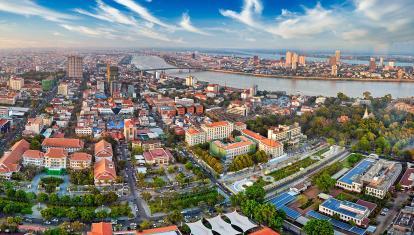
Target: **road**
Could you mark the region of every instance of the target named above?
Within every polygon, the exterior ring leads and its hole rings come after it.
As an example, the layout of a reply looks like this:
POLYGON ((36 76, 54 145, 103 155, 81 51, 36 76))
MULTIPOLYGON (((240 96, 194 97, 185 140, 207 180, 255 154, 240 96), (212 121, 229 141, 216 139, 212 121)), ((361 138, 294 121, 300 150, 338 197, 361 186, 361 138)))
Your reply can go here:
POLYGON ((403 204, 407 202, 409 198, 409 194, 406 192, 397 192, 391 207, 388 212, 385 216, 381 216, 380 213, 377 217, 377 221, 378 225, 376 230, 374 234, 377 235, 382 234, 383 231, 387 230, 401 209, 403 204))
POLYGON ((47 92, 44 97, 43 97, 35 108, 29 110, 27 114, 22 118, 21 119, 17 119, 14 123, 15 129, 12 130, 6 134, 4 138, 0 141, 0 152, 1 152, 8 148, 10 144, 11 143, 16 139, 21 136, 21 134, 23 131, 28 118, 32 118, 34 117, 46 107, 46 105, 50 103, 57 93, 57 90, 58 84, 60 80, 57 80, 51 91, 47 92))
POLYGON ((327 161, 323 163, 317 167, 308 171, 305 175, 300 175, 287 181, 284 183, 272 189, 267 198, 270 200, 274 195, 290 187, 298 184, 305 181, 308 177, 321 170, 327 166, 337 161, 340 161, 346 158, 350 153, 347 151, 343 151, 333 156, 331 161, 327 161))
POLYGON ((185 149, 184 148, 181 152, 181 154, 185 155, 193 164, 194 165, 198 166, 199 168, 203 170, 203 172, 210 180, 212 182, 228 197, 229 197, 233 194, 217 179, 211 172, 209 168, 208 170, 201 162, 203 160, 198 159, 190 152, 185 149))
POLYGON ((131 194, 128 199, 128 201, 134 203, 134 205, 138 207, 137 215, 135 218, 135 222, 138 223, 145 219, 149 219, 149 215, 147 215, 143 206, 142 207, 143 200, 140 195, 138 189, 136 185, 136 181, 135 170, 131 163, 131 162, 128 158, 129 153, 128 148, 128 144, 124 142, 120 142, 120 160, 124 160, 126 162, 125 169, 125 176, 124 178, 126 179, 130 189, 131 194))

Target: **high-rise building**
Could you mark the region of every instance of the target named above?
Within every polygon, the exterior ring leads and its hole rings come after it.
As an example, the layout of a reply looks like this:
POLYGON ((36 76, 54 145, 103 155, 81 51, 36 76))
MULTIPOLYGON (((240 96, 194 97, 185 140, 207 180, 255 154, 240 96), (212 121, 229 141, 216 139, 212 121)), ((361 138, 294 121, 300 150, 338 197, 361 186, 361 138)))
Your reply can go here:
POLYGON ((303 66, 307 65, 306 64, 306 57, 304 55, 300 55, 299 58, 299 64, 303 66))
POLYGON ((78 56, 68 56, 67 61, 67 74, 69 78, 82 78, 83 76, 83 61, 82 57, 78 56))
POLYGON ((11 77, 9 81, 9 85, 12 90, 15 90, 20 91, 24 85, 24 79, 19 77, 11 77))
POLYGON ((369 66, 369 70, 372 72, 376 70, 376 61, 374 57, 371 57, 370 59, 369 66))
POLYGON ((252 97, 256 96, 258 88, 258 85, 255 84, 250 88, 249 93, 251 97, 252 97))
POLYGON ((331 74, 331 75, 336 77, 337 75, 338 66, 335 64, 336 65, 332 65, 331 74))
POLYGON ((384 66, 384 58, 382 57, 380 57, 379 66, 382 67, 384 66))
POLYGON ((293 71, 294 70, 297 68, 297 63, 298 65, 299 58, 297 53, 293 53, 291 63, 293 71))
POLYGON ((292 63, 292 52, 288 51, 286 53, 286 58, 285 63, 286 67, 290 67, 290 66, 292 63))
POLYGON ((328 62, 330 66, 336 65, 337 64, 336 59, 336 57, 335 56, 331 56, 331 58, 330 56, 328 62))
POLYGON ((107 82, 110 83, 111 81, 118 80, 119 75, 118 68, 117 66, 112 66, 109 64, 107 64, 107 82))
POLYGON ((341 63, 340 62, 340 53, 341 55, 340 50, 336 50, 335 53, 335 59, 337 64, 341 63))
POLYGON ((59 84, 58 89, 58 94, 66 97, 67 95, 68 97, 68 83, 64 82, 63 82, 59 84))
POLYGON ((197 82, 196 78, 193 77, 193 76, 190 76, 186 77, 186 86, 193 87, 197 82))

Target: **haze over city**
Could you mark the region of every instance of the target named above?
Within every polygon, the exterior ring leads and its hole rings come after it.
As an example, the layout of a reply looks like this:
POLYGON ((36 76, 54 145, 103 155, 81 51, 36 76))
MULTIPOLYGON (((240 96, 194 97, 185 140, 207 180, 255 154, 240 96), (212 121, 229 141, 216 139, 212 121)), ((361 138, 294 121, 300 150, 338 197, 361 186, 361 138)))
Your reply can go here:
POLYGON ((267 0, 206 1, 158 0, 135 1, 131 0, 93 0, 89 1, 75 0, 70 1, 24 0, 0 0, 0 48, 33 47, 184 47, 211 48, 251 48, 317 50, 336 49, 355 51, 382 52, 405 52, 413 50, 414 20, 411 14, 414 10, 414 2, 410 0, 396 0, 391 2, 384 0, 324 0, 320 1, 312 0, 301 1, 267 0))

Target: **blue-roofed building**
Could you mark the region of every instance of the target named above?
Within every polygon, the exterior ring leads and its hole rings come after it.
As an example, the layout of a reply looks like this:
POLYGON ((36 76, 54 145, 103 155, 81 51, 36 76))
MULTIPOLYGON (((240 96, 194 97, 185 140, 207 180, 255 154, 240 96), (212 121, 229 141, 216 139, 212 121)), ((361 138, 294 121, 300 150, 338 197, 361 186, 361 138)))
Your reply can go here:
POLYGON ((359 162, 355 167, 350 170, 344 175, 336 182, 336 186, 347 190, 360 193, 363 191, 368 195, 370 195, 382 199, 384 198, 391 187, 396 181, 402 171, 402 165, 397 162, 389 161, 382 159, 378 159, 368 158, 359 162))
POLYGON ((361 161, 358 164, 339 179, 337 180, 336 185, 338 187, 342 188, 346 190, 357 192, 359 193, 363 191, 363 186, 362 177, 370 168, 375 162, 375 160, 373 159, 368 158, 361 161))
POLYGON ((338 215, 341 220, 346 221, 352 221, 356 224, 360 226, 364 226, 368 225, 369 221, 368 217, 371 211, 365 206, 360 205, 352 202, 346 201, 342 201, 334 198, 330 198, 322 203, 319 207, 319 211, 330 216, 338 215))

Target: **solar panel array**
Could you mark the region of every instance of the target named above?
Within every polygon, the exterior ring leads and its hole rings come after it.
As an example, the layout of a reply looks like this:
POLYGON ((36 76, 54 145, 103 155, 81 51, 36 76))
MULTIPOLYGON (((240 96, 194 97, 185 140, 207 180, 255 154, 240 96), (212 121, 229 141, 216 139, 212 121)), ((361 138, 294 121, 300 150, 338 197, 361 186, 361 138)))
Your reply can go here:
POLYGON ((295 220, 301 216, 302 215, 298 212, 286 206, 283 206, 279 209, 285 212, 287 216, 295 220))
POLYGON ((366 230, 349 224, 341 221, 336 220, 332 218, 311 210, 307 214, 307 216, 317 219, 327 220, 328 221, 336 227, 350 232, 359 235, 364 235, 366 232, 366 230))
POLYGON ((373 160, 369 159, 364 159, 356 166, 349 171, 338 180, 338 181, 343 182, 347 184, 352 184, 352 183, 357 175, 360 175, 367 171, 372 164, 373 164, 373 160))
POLYGON ((295 220, 301 216, 302 215, 298 212, 286 206, 286 204, 288 204, 296 199, 296 197, 286 192, 281 194, 269 201, 271 203, 277 208, 275 209, 281 210, 285 212, 287 216, 295 220))
POLYGON ((271 203, 278 209, 279 209, 283 206, 295 200, 296 197, 286 192, 281 194, 269 201, 271 203))

